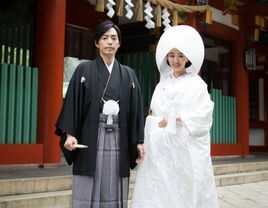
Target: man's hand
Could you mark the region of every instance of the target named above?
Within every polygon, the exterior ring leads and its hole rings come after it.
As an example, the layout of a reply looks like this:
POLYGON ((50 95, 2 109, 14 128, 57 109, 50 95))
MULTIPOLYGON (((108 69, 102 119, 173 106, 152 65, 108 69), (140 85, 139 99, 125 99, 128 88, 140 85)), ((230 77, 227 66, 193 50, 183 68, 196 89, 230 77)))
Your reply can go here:
POLYGON ((138 164, 142 163, 142 162, 144 159, 145 153, 144 149, 144 145, 142 144, 138 144, 137 146, 138 154, 138 158, 136 160, 137 165, 138 164))
POLYGON ((68 134, 67 133, 67 138, 64 144, 64 146, 67 150, 71 151, 76 149, 75 146, 77 143, 77 139, 74 137, 68 134))

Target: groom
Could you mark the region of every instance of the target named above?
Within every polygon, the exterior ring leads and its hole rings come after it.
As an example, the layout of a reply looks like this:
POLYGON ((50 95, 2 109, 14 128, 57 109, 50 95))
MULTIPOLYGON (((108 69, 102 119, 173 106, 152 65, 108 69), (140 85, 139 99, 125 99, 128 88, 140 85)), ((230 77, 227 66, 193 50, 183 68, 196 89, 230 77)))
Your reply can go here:
POLYGON ((56 134, 61 136, 61 148, 69 164, 73 164, 73 207, 90 207, 99 208, 103 207, 122 208, 127 208, 130 168, 134 168, 136 164, 142 162, 144 157, 144 150, 143 146, 144 138, 144 128, 143 105, 141 91, 135 73, 130 67, 120 64, 115 57, 117 50, 120 46, 121 42, 121 33, 119 28, 112 21, 108 20, 99 24, 96 29, 95 40, 95 45, 99 52, 98 57, 94 60, 81 63, 77 68, 70 82, 61 112, 56 124, 56 134), (104 104, 111 100, 113 104, 118 105, 119 111, 118 115, 107 115, 103 110, 104 104), (108 117, 112 119, 107 120, 108 117))

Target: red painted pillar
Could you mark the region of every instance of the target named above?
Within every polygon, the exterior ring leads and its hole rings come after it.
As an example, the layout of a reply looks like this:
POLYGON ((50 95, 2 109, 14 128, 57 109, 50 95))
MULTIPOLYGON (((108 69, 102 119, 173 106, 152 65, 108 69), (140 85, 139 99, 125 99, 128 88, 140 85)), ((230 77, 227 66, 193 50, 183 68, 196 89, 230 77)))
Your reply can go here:
POLYGON ((244 57, 247 41, 247 36, 245 24, 243 15, 239 17, 239 30, 237 40, 234 45, 233 56, 233 85, 234 95, 237 101, 237 108, 236 106, 237 114, 237 132, 238 144, 241 144, 241 151, 242 155, 249 155, 249 94, 248 73, 245 68, 244 61, 244 57))
POLYGON ((59 140, 54 134, 55 127, 54 126, 62 104, 62 92, 63 74, 64 52, 65 17, 66 4, 66 0, 37 0, 37 12, 35 52, 35 63, 39 69, 39 80, 38 103, 38 143, 44 144, 44 163, 56 163, 60 161, 60 157, 59 140))

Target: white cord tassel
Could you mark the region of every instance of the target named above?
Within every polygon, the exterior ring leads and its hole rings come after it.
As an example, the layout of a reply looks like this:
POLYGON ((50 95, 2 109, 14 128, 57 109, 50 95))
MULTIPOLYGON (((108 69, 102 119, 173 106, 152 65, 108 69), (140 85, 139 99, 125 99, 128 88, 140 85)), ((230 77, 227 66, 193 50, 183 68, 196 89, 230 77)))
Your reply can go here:
POLYGON ((132 0, 125 0, 126 4, 125 8, 127 12, 126 15, 127 18, 130 19, 131 19, 133 15, 132 8, 133 6, 134 8, 134 6, 131 1, 132 0))
POLYGON ((169 18, 170 15, 166 7, 165 7, 162 12, 162 20, 163 18, 162 24, 165 26, 164 31, 165 31, 169 28, 171 27, 170 22, 171 22, 169 18))
POLYGON ((106 101, 103 99, 104 104, 103 109, 103 114, 108 115, 107 122, 107 124, 113 124, 113 120, 112 115, 117 115, 119 112, 119 106, 118 102, 114 101, 115 100, 110 100, 106 101))
POLYGON ((146 24, 145 27, 149 29, 155 28, 155 24, 153 20, 152 22, 153 14, 152 15, 153 8, 151 6, 150 1, 147 1, 147 2, 144 7, 145 7, 145 10, 144 11, 146 15, 145 15, 144 19, 146 20, 146 24))
POLYGON ((116 3, 112 0, 108 0, 108 4, 107 2, 106 7, 108 9, 107 16, 109 16, 111 19, 114 15, 115 13, 115 9, 114 11, 113 7, 115 4, 116 3))

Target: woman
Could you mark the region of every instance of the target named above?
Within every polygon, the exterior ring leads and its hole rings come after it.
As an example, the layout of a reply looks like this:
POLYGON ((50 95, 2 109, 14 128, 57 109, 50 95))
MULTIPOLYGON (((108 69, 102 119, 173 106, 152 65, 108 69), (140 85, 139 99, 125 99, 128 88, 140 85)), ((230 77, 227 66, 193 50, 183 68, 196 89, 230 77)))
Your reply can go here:
POLYGON ((183 25, 170 28, 162 35, 157 46, 156 53, 156 61, 161 77, 152 97, 151 105, 152 115, 147 116, 145 128, 145 141, 144 146, 146 154, 143 162, 138 167, 135 188, 131 208, 218 208, 218 203, 214 180, 210 152, 210 130, 212 123, 213 104, 207 91, 207 86, 198 74, 202 64, 204 56, 204 47, 202 39, 196 30, 189 26, 183 25))

